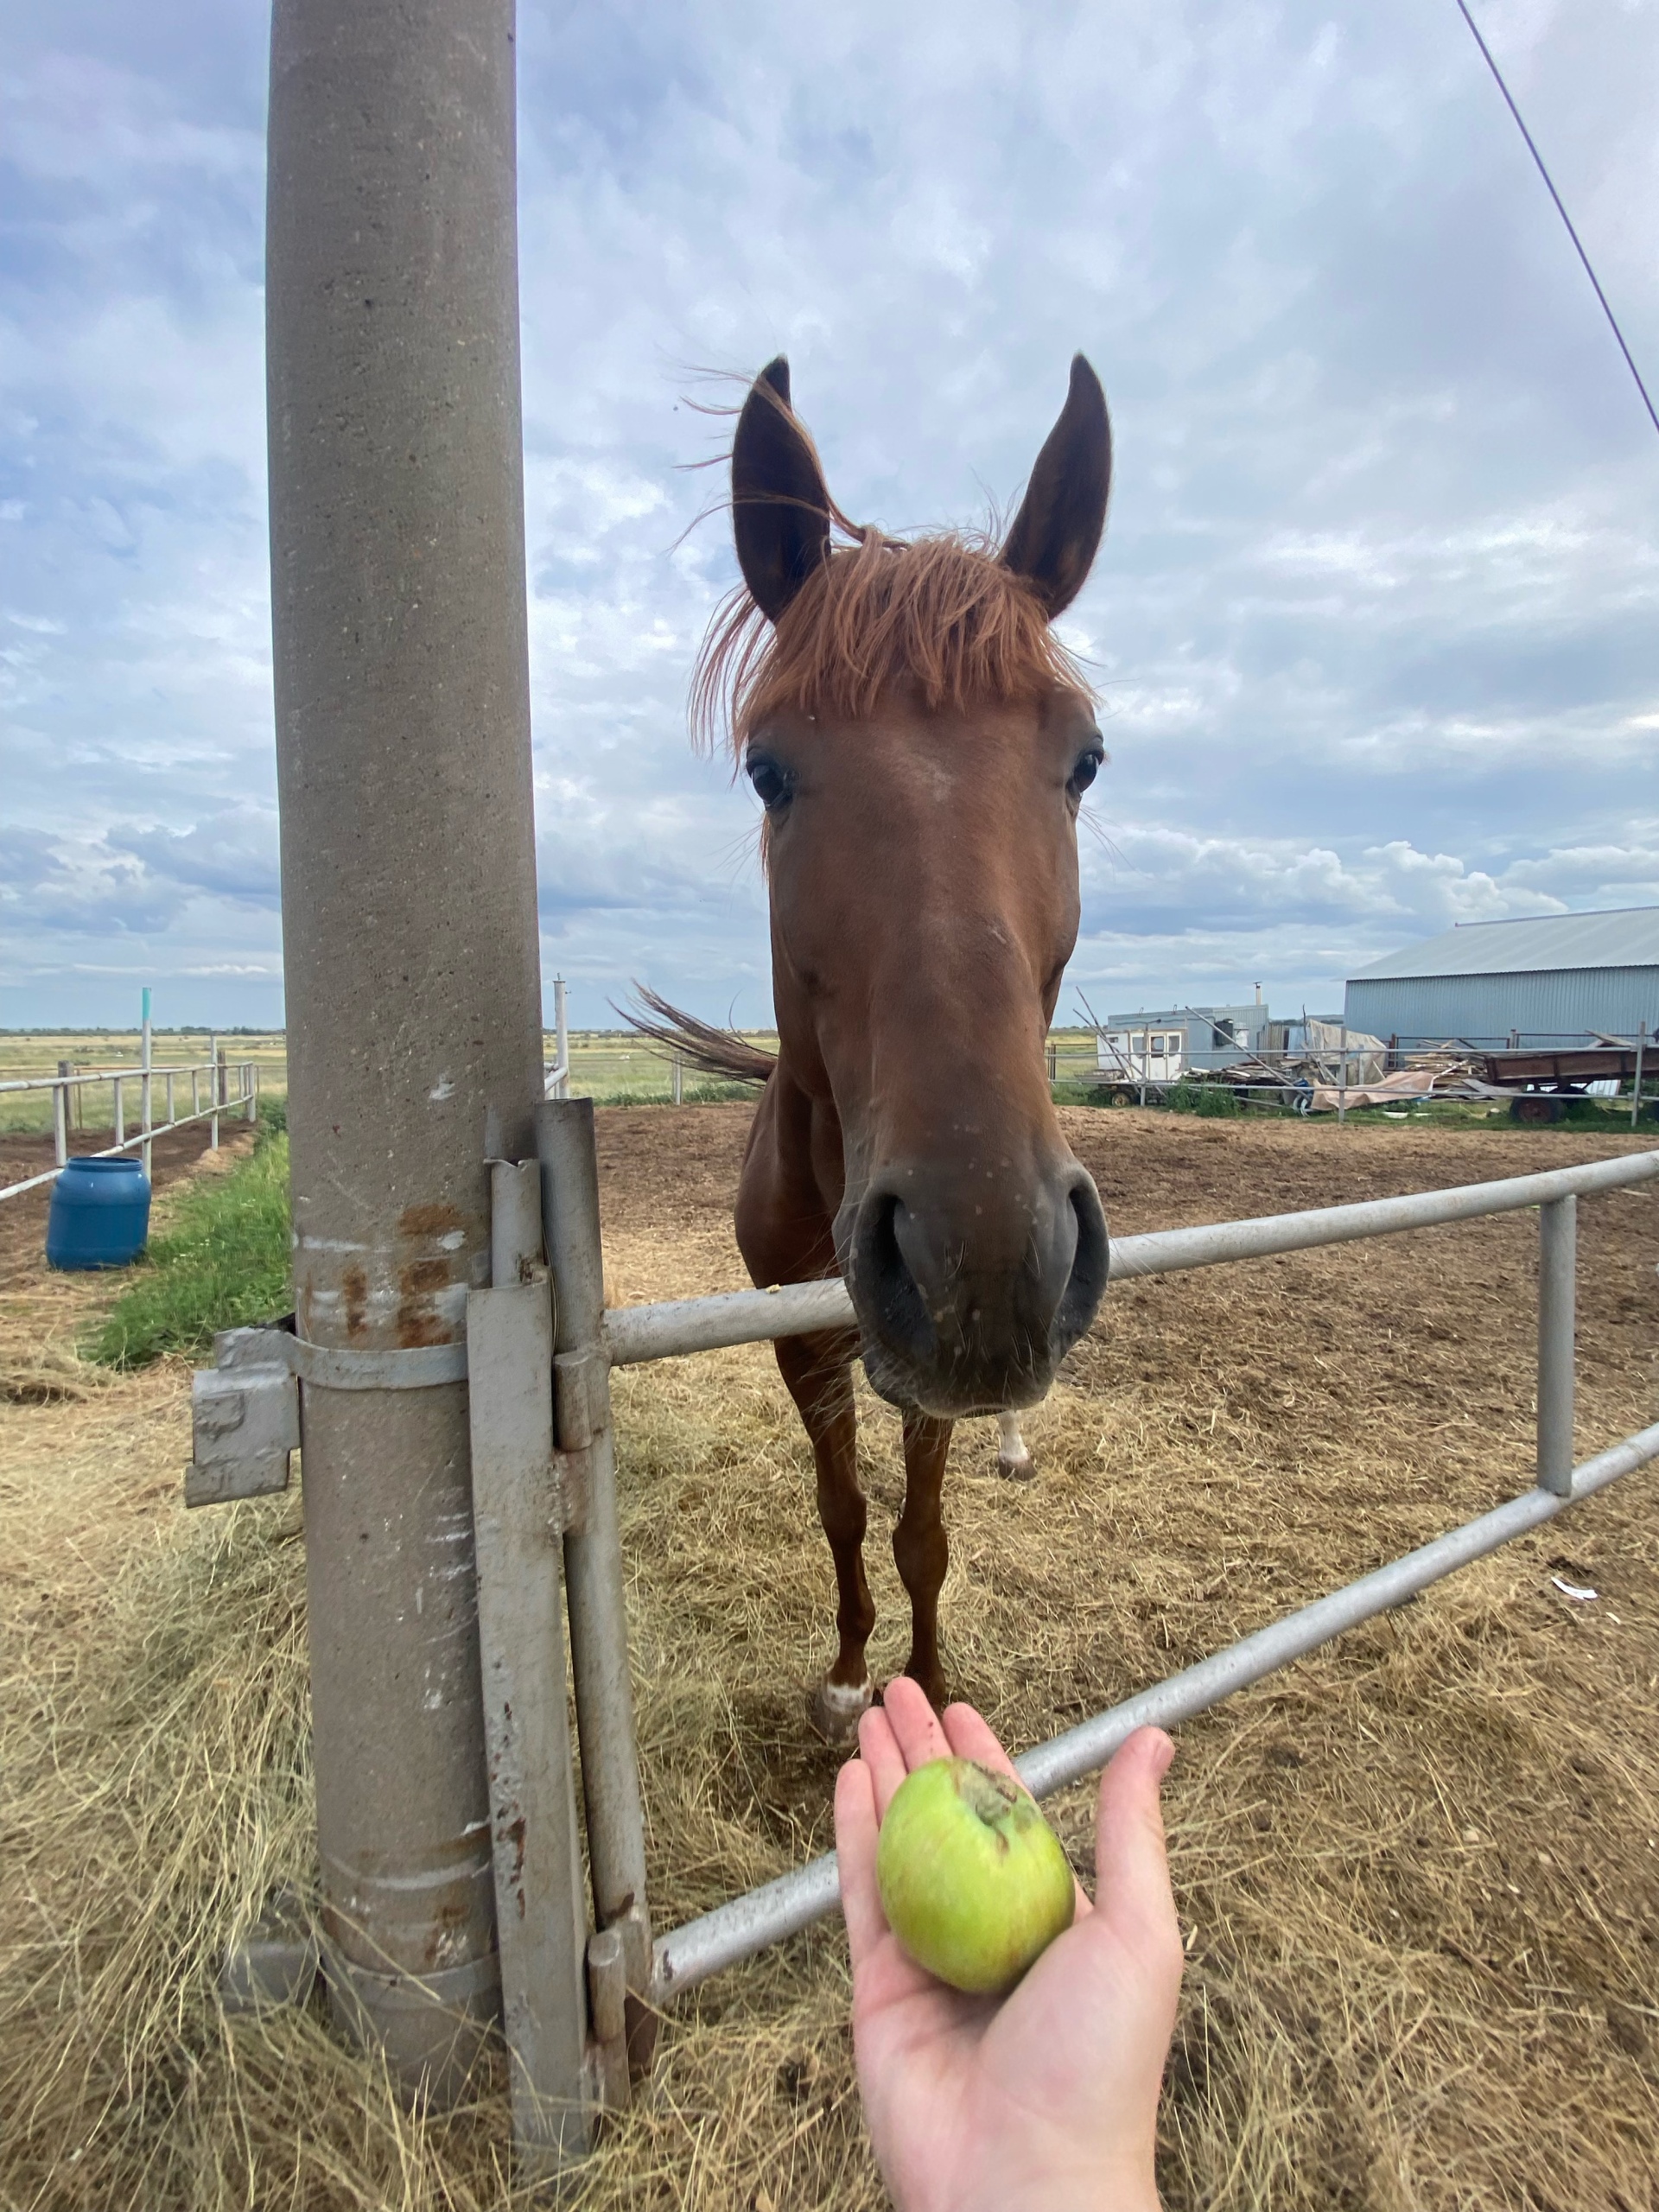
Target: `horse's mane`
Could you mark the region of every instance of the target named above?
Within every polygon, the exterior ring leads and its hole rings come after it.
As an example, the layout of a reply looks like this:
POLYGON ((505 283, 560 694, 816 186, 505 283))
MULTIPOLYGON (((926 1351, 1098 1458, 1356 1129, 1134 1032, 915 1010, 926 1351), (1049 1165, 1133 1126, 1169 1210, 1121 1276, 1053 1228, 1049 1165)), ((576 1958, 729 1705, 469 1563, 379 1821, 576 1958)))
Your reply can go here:
POLYGON ((767 715, 783 709, 862 719, 872 715, 884 690, 904 678, 918 684, 929 709, 1029 696, 1058 686, 1089 696, 1091 689, 1073 658, 1052 635, 1046 610, 1027 584, 1003 565, 988 535, 947 532, 902 541, 846 524, 858 542, 836 547, 810 576, 773 628, 742 585, 715 613, 698 658, 691 690, 691 726, 699 743, 712 750, 723 731, 736 750, 767 715))

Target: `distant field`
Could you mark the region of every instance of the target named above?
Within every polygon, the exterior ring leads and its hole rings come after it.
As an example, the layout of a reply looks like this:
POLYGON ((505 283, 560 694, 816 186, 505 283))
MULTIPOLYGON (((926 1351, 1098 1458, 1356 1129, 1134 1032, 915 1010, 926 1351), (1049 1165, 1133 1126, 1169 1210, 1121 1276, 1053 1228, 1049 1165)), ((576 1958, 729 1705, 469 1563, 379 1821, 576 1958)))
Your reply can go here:
MULTIPOLYGON (((54 1033, 0 1031, 0 1081, 56 1074, 60 1062, 67 1062, 72 1074, 137 1068, 141 1041, 137 1031, 80 1031, 54 1033)), ((163 1121, 166 1070, 183 1071, 193 1063, 204 1066, 211 1053, 207 1031, 165 1032, 153 1031, 154 1121, 163 1121)), ((219 1038, 229 1062, 252 1060, 258 1066, 261 1092, 286 1092, 286 1044, 281 1033, 225 1034, 219 1038)), ((0 1134, 49 1132, 54 1122, 51 1092, 0 1093, 0 1134)), ((72 1094, 72 1127, 90 1131, 113 1129, 114 1084, 83 1086, 72 1094)), ((136 1081, 125 1086, 124 1109, 127 1130, 138 1127, 139 1096, 136 1081)), ((188 1074, 175 1076, 177 1110, 188 1111, 190 1091, 188 1074)))
MULTIPOLYGON (((607 1103, 667 1103, 671 1096, 670 1066, 658 1050, 621 1031, 571 1033, 572 1093, 607 1103)), ((132 1068, 138 1063, 140 1042, 137 1032, 68 1031, 50 1033, 0 1031, 0 1080, 55 1074, 61 1060, 74 1072, 132 1068)), ((219 1039, 230 1060, 252 1060, 257 1065, 261 1095, 285 1095, 287 1084, 286 1039, 280 1032, 247 1035, 226 1033, 219 1039)), ((0 1094, 0 1135, 51 1130, 51 1093, 0 1094)), ((210 1040, 207 1032, 153 1032, 156 1074, 207 1061, 210 1040)), ((1058 1081, 1074 1078, 1095 1064, 1092 1033, 1071 1030, 1054 1032, 1048 1041, 1058 1056, 1058 1081)), ((113 1084, 104 1084, 78 1091, 75 1127, 92 1130, 113 1128, 113 1084)), ((683 1096, 691 1101, 745 1095, 737 1089, 687 1074, 683 1096)), ((138 1095, 134 1084, 126 1090, 125 1111, 128 1129, 137 1126, 138 1095)), ((744 1033, 747 1040, 763 1049, 776 1050, 775 1033, 744 1033)), ((551 1065, 556 1047, 550 1031, 543 1039, 543 1060, 551 1065)), ((188 1078, 175 1079, 181 1109, 188 1096, 188 1078)), ((162 1119, 162 1091, 156 1084, 155 1117, 162 1119)))

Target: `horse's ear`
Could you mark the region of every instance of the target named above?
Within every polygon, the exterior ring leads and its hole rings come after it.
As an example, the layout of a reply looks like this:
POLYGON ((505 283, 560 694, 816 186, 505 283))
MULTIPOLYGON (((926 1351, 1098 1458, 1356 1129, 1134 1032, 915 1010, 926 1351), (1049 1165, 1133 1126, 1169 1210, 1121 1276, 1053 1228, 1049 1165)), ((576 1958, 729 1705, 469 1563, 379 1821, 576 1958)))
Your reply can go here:
POLYGON ((735 545, 742 575, 754 601, 774 623, 829 552, 830 504, 814 448, 791 409, 788 363, 781 355, 760 373, 740 414, 732 455, 732 499, 735 545))
POLYGON ((1066 404, 1037 459, 1026 495, 1001 555, 1003 564, 1031 584, 1052 620, 1073 601, 1086 581, 1103 536, 1110 482, 1110 428, 1103 391, 1092 367, 1080 353, 1073 358, 1066 404))

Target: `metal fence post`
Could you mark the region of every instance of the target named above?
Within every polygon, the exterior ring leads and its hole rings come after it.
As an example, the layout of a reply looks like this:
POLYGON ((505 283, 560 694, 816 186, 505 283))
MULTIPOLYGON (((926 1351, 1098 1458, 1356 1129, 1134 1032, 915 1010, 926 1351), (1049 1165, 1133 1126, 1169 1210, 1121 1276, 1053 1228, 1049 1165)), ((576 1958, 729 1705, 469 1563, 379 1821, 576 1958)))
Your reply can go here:
MULTIPOLYGON (((266 283, 272 607, 297 1331, 323 1348, 390 1354, 458 1341, 469 1288, 488 1283, 491 1211, 486 1156, 527 1154, 542 1079, 526 624, 516 223, 514 10, 510 0, 276 0, 272 18, 266 283)), ((457 2096, 500 1999, 477 1624, 467 1385, 460 1380, 418 1388, 302 1389, 305 1529, 319 1845, 331 1999, 348 2033, 383 2047, 396 2079, 435 2102, 457 2096)))
POLYGON ((567 1710, 561 1540, 565 1514, 554 1467, 552 1303, 543 1246, 539 1165, 534 1160, 492 1163, 492 1287, 470 1291, 467 1304, 469 1402, 480 1639, 503 2005, 516 2151, 528 2173, 553 2173, 591 2148, 593 2088, 585 2072, 587 1920, 567 1710))
POLYGON ((547 1103, 537 1113, 545 1239, 556 1300, 556 1397, 558 1443, 586 1474, 585 1516, 565 1534, 565 1560, 572 1656, 595 1916, 600 1929, 618 1928, 622 1936, 629 2000, 629 2041, 636 2067, 649 2063, 655 2020, 644 2004, 652 1970, 643 1817, 631 1681, 623 1565, 620 1544, 608 1357, 602 1341, 603 1282, 593 1102, 579 1099, 547 1103))
POLYGON ((1338 1097, 1338 1124, 1345 1123, 1347 1105, 1348 1071, 1348 1029, 1345 1017, 1341 1028, 1340 1054, 1341 1058, 1338 1097))
POLYGON ((257 1071, 256 1063, 250 1061, 244 1064, 243 1071, 245 1096, 245 1119, 251 1125, 257 1121, 257 1071))
POLYGON ((1633 1129, 1638 1127, 1643 1071, 1644 1049, 1648 1039, 1648 1027, 1644 1019, 1639 1027, 1637 1039, 1630 1122, 1633 1129))
POLYGON ((677 1106, 683 1103, 683 1063, 678 1054, 674 1054, 671 1063, 671 1084, 672 1103, 677 1106))
POLYGON ((149 1176, 152 1172, 153 1088, 152 1075, 153 1051, 150 987, 143 987, 142 996, 141 1062, 141 1127, 143 1136, 141 1152, 144 1173, 149 1176))
POLYGON ((113 1081, 113 1121, 115 1146, 118 1149, 124 1144, 124 1107, 123 1079, 118 1075, 113 1081))
POLYGON ((1568 1495, 1571 1487, 1573 1439, 1576 1197, 1569 1193, 1540 1206, 1537 1408, 1537 1479, 1540 1486, 1558 1495, 1568 1495))
MULTIPOLYGON (((54 1088, 54 1129, 55 1165, 62 1168, 67 1162, 68 1084, 60 1080, 54 1088)), ((60 1062, 60 1074, 67 1064, 60 1062)))
POLYGON ((209 1103, 213 1110, 209 1124, 209 1149, 218 1150, 219 1141, 219 1075, 221 1051, 216 1037, 210 1037, 208 1071, 209 1103))

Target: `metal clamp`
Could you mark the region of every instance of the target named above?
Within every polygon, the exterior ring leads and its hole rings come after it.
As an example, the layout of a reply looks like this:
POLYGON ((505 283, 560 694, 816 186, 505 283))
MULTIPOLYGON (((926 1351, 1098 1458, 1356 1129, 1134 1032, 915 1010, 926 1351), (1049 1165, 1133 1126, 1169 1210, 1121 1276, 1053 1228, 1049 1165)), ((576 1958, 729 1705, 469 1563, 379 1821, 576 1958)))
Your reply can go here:
POLYGON ((609 1421, 608 1371, 611 1364, 608 1351, 601 1345, 591 1345, 580 1350, 556 1353, 553 1363, 556 1433, 560 1449, 569 1454, 586 1451, 609 1421))
POLYGON ((221 1332, 214 1339, 216 1365, 192 1377, 193 1456, 185 1474, 185 1503, 192 1507, 282 1492, 289 1484, 289 1454, 300 1445, 300 1383, 327 1389, 378 1390, 428 1388, 465 1381, 468 1369, 465 1341, 410 1348, 368 1351, 321 1347, 297 1336, 291 1313, 264 1325, 221 1332))
POLYGON ((310 1386, 342 1390, 379 1390, 428 1388, 466 1380, 467 1373, 467 1348, 464 1340, 454 1340, 431 1345, 402 1349, 353 1350, 320 1346, 296 1336, 289 1337, 291 1367, 300 1380, 310 1386))
POLYGON ((591 1463, 594 1443, 609 1424, 609 1352, 602 1344, 556 1354, 553 1361, 554 1412, 557 1447, 553 1456, 558 1497, 557 1525, 565 1531, 582 1532, 588 1524, 591 1488, 591 1463))

